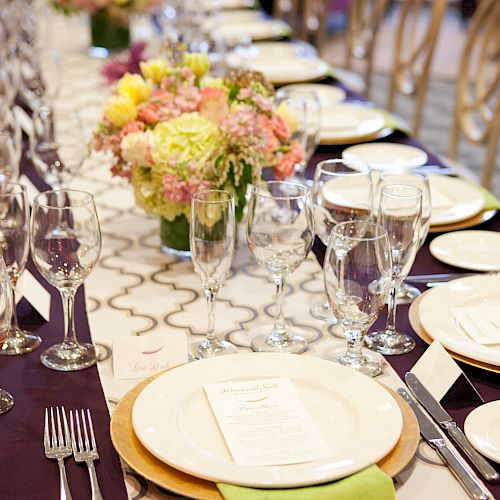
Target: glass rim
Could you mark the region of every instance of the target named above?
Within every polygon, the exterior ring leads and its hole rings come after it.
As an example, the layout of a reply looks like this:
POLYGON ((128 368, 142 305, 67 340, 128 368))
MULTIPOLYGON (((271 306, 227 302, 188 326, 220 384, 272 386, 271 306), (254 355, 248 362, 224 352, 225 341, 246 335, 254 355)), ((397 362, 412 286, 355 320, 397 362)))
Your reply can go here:
POLYGON ((191 199, 191 203, 197 202, 198 203, 214 204, 225 203, 231 202, 234 198, 234 195, 228 191, 216 189, 203 189, 205 190, 200 190, 193 193, 191 199), (208 193, 216 193, 226 195, 228 198, 225 200, 205 200, 197 197, 202 194, 206 194, 208 193))
POLYGON ((369 221, 354 220, 348 221, 341 222, 335 225, 332 230, 330 235, 330 239, 333 234, 340 237, 348 238, 355 241, 375 241, 384 238, 388 236, 387 230, 381 225, 375 222, 369 221), (380 234, 368 237, 358 236, 351 236, 343 234, 337 231, 342 227, 354 224, 365 224, 378 229, 380 234))
POLYGON ((407 199, 423 197, 423 190, 419 187, 408 184, 388 184, 390 185, 383 186, 381 190, 381 198, 383 194, 395 198, 403 198, 407 199), (392 193, 389 191, 393 188, 403 188, 412 190, 416 193, 412 194, 408 193, 409 194, 402 194, 392 193))
POLYGON ((361 160, 355 159, 350 160, 346 160, 342 158, 331 159, 323 160, 317 164, 315 168, 315 172, 320 172, 332 175, 341 175, 360 176, 368 174, 366 173, 371 173, 373 169, 369 165, 369 164, 361 160), (367 169, 363 171, 358 171, 354 169, 352 172, 331 172, 323 168, 323 165, 332 164, 338 164, 343 163, 349 166, 348 164, 351 163, 361 166, 367 169))
POLYGON ((94 203, 94 198, 92 194, 86 191, 71 189, 60 189, 56 190, 48 190, 40 193, 34 198, 33 205, 33 209, 35 205, 45 208, 55 210, 64 210, 82 207, 86 205, 90 202, 94 203), (63 206, 54 206, 47 203, 42 203, 40 200, 48 195, 55 195, 56 193, 60 193, 64 194, 69 193, 75 193, 79 195, 82 195, 87 199, 80 202, 70 204, 65 198, 63 206))
POLYGON ((306 197, 311 194, 311 189, 307 186, 303 184, 295 182, 289 181, 271 180, 273 181, 265 181, 258 184, 252 186, 252 193, 269 199, 288 200, 300 199, 306 197), (277 185, 279 184, 292 186, 301 188, 305 190, 304 194, 291 195, 293 194, 288 195, 284 194, 279 196, 273 196, 271 192, 257 191, 265 186, 277 185))

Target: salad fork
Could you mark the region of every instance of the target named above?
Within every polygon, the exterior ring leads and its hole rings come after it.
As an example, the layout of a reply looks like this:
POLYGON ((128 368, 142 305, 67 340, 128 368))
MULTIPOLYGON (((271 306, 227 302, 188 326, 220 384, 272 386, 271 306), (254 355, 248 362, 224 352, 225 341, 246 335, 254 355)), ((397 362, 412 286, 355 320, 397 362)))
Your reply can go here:
POLYGON ((48 459, 56 459, 58 462, 60 477, 60 496, 61 500, 72 500, 72 496, 69 488, 64 463, 64 459, 72 455, 72 451, 70 439, 70 435, 64 407, 56 407, 55 416, 54 418, 54 410, 51 406, 50 413, 48 408, 45 409, 44 442, 45 454, 48 459))
POLYGON ((70 411, 71 441, 75 462, 85 462, 88 468, 92 493, 92 500, 103 500, 98 481, 93 461, 99 459, 90 410, 86 409, 86 414, 82 408, 79 415, 78 410, 70 411), (75 426, 77 432, 75 435, 75 426))

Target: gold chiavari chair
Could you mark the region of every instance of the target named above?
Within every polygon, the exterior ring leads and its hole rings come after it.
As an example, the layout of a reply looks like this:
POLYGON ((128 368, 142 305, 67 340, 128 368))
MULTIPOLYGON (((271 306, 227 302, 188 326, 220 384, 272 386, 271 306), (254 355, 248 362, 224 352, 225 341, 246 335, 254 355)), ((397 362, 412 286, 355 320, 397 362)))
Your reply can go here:
POLYGON ((481 182, 483 186, 489 188, 491 184, 500 134, 500 0, 481 0, 472 18, 462 55, 458 76, 453 125, 451 134, 450 147, 448 155, 454 161, 457 157, 460 135, 473 143, 486 145, 487 149, 481 182))
POLYGON ((364 65, 365 95, 368 97, 370 93, 371 81, 373 69, 373 56, 376 43, 377 37, 383 17, 388 5, 389 0, 353 0, 349 12, 349 17, 346 38, 346 52, 345 65, 346 69, 351 70, 354 60, 364 60, 364 65))
POLYGON ((303 2, 302 15, 302 19, 300 29, 300 38, 313 44, 320 55, 322 54, 326 39, 327 22, 330 0, 306 0, 303 2))
POLYGON ((291 26, 295 33, 300 33, 300 19, 302 3, 302 0, 275 0, 273 5, 273 9, 272 14, 274 18, 280 19, 286 22, 291 26))
POLYGON ((434 0, 430 8, 429 19, 425 18, 423 10, 426 0, 405 0, 402 6, 395 41, 394 60, 388 97, 387 109, 393 111, 395 98, 397 93, 409 96, 415 97, 415 108, 412 127, 414 134, 418 136, 428 82, 428 77, 442 21, 447 8, 448 0, 434 0))

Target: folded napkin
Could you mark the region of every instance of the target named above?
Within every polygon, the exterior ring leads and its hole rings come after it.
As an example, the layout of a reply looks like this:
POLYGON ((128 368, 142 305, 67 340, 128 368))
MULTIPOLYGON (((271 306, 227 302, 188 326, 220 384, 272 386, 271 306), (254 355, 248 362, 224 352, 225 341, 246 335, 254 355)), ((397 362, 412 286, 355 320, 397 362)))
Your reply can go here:
POLYGON ((346 478, 331 483, 308 487, 285 489, 259 489, 244 487, 222 483, 218 483, 217 486, 225 500, 329 500, 395 500, 394 486, 391 478, 375 465, 373 465, 363 470, 346 478))
POLYGON ((483 345, 491 345, 500 344, 500 303, 490 304, 484 304, 471 307, 462 307, 452 308, 451 311, 453 316, 463 330, 476 342, 483 345))

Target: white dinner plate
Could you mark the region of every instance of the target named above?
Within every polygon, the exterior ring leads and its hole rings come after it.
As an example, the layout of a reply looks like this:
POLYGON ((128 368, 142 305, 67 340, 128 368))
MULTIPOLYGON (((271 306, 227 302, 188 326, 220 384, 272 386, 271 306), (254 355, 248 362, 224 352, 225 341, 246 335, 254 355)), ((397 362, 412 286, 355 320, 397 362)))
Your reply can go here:
POLYGON ((475 187, 462 179, 441 175, 430 175, 429 178, 431 193, 432 210, 431 221, 431 226, 453 223, 468 219, 479 213, 484 207, 485 202, 483 194, 475 187))
POLYGON ((344 150, 341 157, 346 160, 361 160, 368 164, 374 170, 388 171, 414 168, 423 165, 427 162, 428 157, 426 153, 420 149, 409 145, 380 142, 375 143, 369 143, 352 146, 344 150))
POLYGON ((320 138, 323 143, 330 141, 350 140, 369 136, 383 129, 385 123, 384 116, 378 111, 365 107, 346 104, 333 104, 322 107, 321 120, 321 127, 320 138))
POLYGON ((211 358, 187 364, 169 371, 152 382, 140 393, 134 405, 132 415, 133 428, 139 440, 156 457, 176 469, 207 480, 248 486, 272 488, 293 487, 322 483, 350 475, 381 459, 396 445, 402 431, 402 417, 396 402, 385 389, 372 379, 340 365, 316 357, 269 353, 246 353, 211 358), (260 379, 288 376, 333 453, 330 458, 304 463, 276 466, 238 466, 231 457, 203 389, 204 383, 260 379))
POLYGON ((469 231, 459 231, 447 233, 437 237, 430 243, 430 251, 433 256, 444 263, 465 269, 476 271, 500 271, 500 233, 492 231, 471 230, 469 231))
POLYGON ((226 63, 233 68, 240 68, 242 67, 263 73, 266 78, 274 84, 280 84, 316 80, 322 78, 327 74, 328 68, 328 64, 320 58, 312 57, 299 57, 290 55, 286 57, 279 57, 271 56, 267 53, 257 53, 253 58, 246 60, 239 55, 233 52, 226 57, 226 63))
POLYGON ((477 450, 484 455, 495 462, 500 463, 500 401, 497 400, 481 405, 471 412, 467 417, 464 424, 464 431, 468 439, 477 450))
POLYGON ((291 34, 291 29, 284 21, 262 18, 264 19, 255 19, 237 23, 229 22, 226 24, 221 24, 214 27, 216 31, 217 36, 227 40, 236 41, 244 37, 248 37, 254 40, 263 40, 277 38, 291 34))
POLYGON ((449 350, 475 360, 491 364, 500 367, 500 343, 495 345, 483 345, 476 342, 463 331, 453 316, 451 309, 459 307, 469 307, 481 304, 500 304, 500 275, 486 275, 457 279, 428 291, 421 299, 418 310, 420 323, 424 330, 432 339, 436 339, 449 350))
POLYGON ((305 92, 314 92, 317 94, 321 107, 342 102, 346 99, 346 94, 344 90, 336 86, 317 83, 304 83, 302 84, 293 84, 282 88, 285 89, 294 89, 305 92))
MULTIPOLYGON (((255 5, 255 0, 218 0, 217 3, 222 9, 235 9, 250 8, 255 5)), ((214 4, 214 0, 206 0, 206 5, 209 9, 214 4)))

